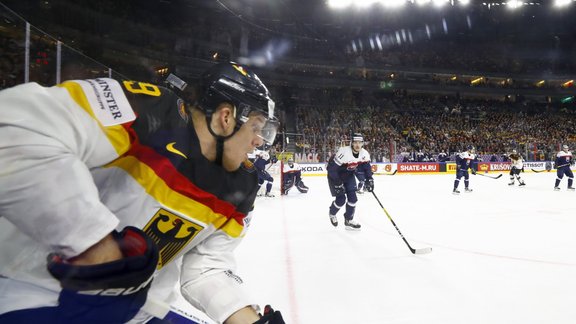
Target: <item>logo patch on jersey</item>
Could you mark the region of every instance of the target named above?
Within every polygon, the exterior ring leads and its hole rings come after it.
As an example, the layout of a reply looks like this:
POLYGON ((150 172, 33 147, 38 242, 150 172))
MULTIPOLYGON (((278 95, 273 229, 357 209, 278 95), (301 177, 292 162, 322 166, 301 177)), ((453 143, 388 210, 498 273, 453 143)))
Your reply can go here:
POLYGON ((133 121, 136 117, 119 83, 115 80, 107 78, 99 78, 97 79, 82 80, 77 81, 83 89, 90 106, 95 116, 102 125, 106 127, 111 126, 118 125, 133 121))
POLYGON ((172 153, 174 153, 183 157, 186 159, 188 159, 186 155, 174 147, 174 146, 176 143, 177 142, 172 142, 166 145, 166 150, 172 153))
POLYGON ((160 257, 158 265, 158 269, 160 269, 173 259, 204 227, 185 219, 173 213, 161 208, 146 225, 143 230, 157 245, 160 252, 160 257))
POLYGON ((186 106, 183 100, 181 99, 179 99, 177 100, 178 112, 180 116, 184 121, 188 122, 189 118, 189 116, 186 109, 186 106))

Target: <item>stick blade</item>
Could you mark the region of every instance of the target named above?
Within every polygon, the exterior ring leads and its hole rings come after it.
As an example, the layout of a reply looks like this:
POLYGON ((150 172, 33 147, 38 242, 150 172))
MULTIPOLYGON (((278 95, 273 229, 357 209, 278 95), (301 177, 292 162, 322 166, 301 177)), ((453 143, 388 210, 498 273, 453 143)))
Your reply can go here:
POLYGON ((503 176, 501 175, 503 174, 500 174, 494 179, 497 179, 503 176))
POLYGON ((413 253, 416 254, 427 254, 432 252, 432 248, 428 247, 429 248, 414 249, 413 253))

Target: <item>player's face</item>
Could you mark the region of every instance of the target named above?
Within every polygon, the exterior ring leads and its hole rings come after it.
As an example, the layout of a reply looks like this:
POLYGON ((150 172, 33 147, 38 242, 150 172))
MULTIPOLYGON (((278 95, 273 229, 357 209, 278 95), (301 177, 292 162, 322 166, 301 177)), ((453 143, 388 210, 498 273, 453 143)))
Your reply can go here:
POLYGON ((353 141, 352 143, 352 147, 353 151, 357 153, 361 150, 363 146, 363 142, 361 141, 353 141))
POLYGON ((226 170, 231 171, 238 169, 241 164, 246 158, 248 153, 253 152, 258 147, 263 145, 264 141, 261 136, 263 128, 266 122, 266 118, 258 114, 256 114, 249 117, 249 118, 232 137, 225 141, 224 148, 224 158, 223 165, 226 170))

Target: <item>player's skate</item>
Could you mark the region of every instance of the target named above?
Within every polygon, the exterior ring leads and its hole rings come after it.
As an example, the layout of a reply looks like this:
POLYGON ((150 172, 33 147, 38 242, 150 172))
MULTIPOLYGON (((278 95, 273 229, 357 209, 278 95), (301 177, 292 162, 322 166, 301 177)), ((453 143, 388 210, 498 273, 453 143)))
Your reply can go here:
POLYGON ((519 184, 519 186, 525 186, 525 182, 523 181, 522 180, 519 184))
POLYGON ((509 186, 513 186, 515 183, 515 181, 513 180, 509 183, 508 184, 509 186))
POLYGON ((456 189, 453 189, 453 190, 452 194, 457 195, 461 194, 460 193, 460 191, 456 189))
POLYGON ((361 226, 360 224, 353 219, 350 220, 346 219, 345 222, 345 229, 348 230, 360 230, 361 226))
POLYGON ((473 191, 474 190, 467 187, 465 188, 465 192, 469 193, 473 191))
POLYGON ((576 188, 569 186, 571 187, 567 187, 567 190, 572 191, 576 190, 574 189, 576 188))
POLYGON ((560 191, 560 188, 558 187, 554 187, 555 192, 556 191, 560 191))
POLYGON ((274 194, 273 194, 269 192, 268 191, 265 195, 265 197, 275 197, 274 194))
POLYGON ((330 220, 333 226, 337 228, 338 222, 336 215, 329 214, 330 220))

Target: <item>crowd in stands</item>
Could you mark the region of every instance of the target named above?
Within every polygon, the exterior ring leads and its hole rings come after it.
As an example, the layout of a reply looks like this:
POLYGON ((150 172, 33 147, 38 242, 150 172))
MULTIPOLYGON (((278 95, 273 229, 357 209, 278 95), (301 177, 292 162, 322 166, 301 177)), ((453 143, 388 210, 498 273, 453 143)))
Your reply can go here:
POLYGON ((20 83, 23 81, 23 74, 22 63, 23 59, 21 54, 22 52, 18 50, 18 46, 15 40, 0 33, 0 89, 11 87, 20 83))
POLYGON ((375 162, 437 161, 441 152, 447 153, 447 159, 453 159, 455 153, 459 152, 468 145, 474 145, 484 160, 499 161, 506 160, 506 156, 513 148, 524 153, 525 157, 531 160, 551 160, 562 143, 576 143, 576 134, 573 121, 576 115, 573 111, 534 103, 530 104, 519 104, 490 100, 439 100, 435 97, 427 96, 410 96, 408 97, 397 97, 380 106, 334 106, 328 109, 308 106, 297 108, 297 129, 302 135, 304 155, 308 152, 318 153, 319 162, 325 161, 340 146, 349 144, 349 136, 352 131, 362 131, 367 142, 366 146, 375 162))
MULTIPOLYGON (((509 102, 478 100, 443 99, 433 96, 396 95, 390 98, 379 98, 357 88, 307 89, 296 85, 290 91, 297 108, 295 114, 295 132, 300 134, 296 144, 305 156, 316 156, 317 161, 326 161, 337 148, 348 143, 351 131, 362 131, 367 141, 366 145, 374 161, 436 161, 440 153, 445 152, 449 158, 468 144, 475 145, 484 158, 500 160, 513 148, 525 153, 529 159, 550 159, 561 143, 576 143, 573 131, 574 114, 569 110, 562 111, 555 107, 538 104, 513 104, 509 102)), ((290 50, 275 68, 276 75, 288 74, 306 79, 309 75, 360 80, 390 80, 389 68, 435 70, 440 74, 444 71, 475 71, 505 73, 569 74, 576 71, 576 62, 563 56, 567 49, 559 45, 567 43, 565 38, 555 43, 555 56, 539 55, 551 47, 547 43, 542 47, 489 40, 468 44, 438 39, 431 41, 424 40, 403 46, 390 46, 383 50, 369 48, 349 50, 349 39, 326 43, 311 39, 292 39, 290 50)), ((65 24, 52 26, 58 31, 78 41, 83 37, 85 49, 96 56, 107 52, 99 45, 122 43, 123 49, 109 49, 111 53, 123 53, 132 58, 129 47, 146 54, 162 53, 162 60, 171 54, 186 58, 186 65, 193 60, 223 60, 245 54, 268 44, 270 37, 265 29, 233 28, 202 14, 195 18, 166 24, 176 33, 151 27, 134 18, 149 12, 124 3, 115 5, 107 10, 89 12, 83 7, 64 0, 55 4, 47 4, 35 13, 45 18, 47 11, 62 21, 82 21, 88 30, 71 33, 73 26, 65 24), (125 23, 130 27, 118 32, 125 23), (61 10, 49 10, 50 5, 61 10), (132 13, 118 16, 119 12, 132 13)), ((23 43, 6 33, 0 33, 0 90, 24 82, 23 43)), ((47 85, 54 84, 54 46, 51 37, 37 37, 45 41, 32 43, 32 56, 39 51, 48 54, 47 64, 37 63, 33 56, 30 64, 31 80, 47 85)), ((93 62, 86 63, 64 51, 62 79, 91 77, 86 71, 95 70, 93 62), (68 64, 72 60, 78 60, 77 64, 68 64)), ((431 72, 429 78, 417 82, 457 83, 470 81, 435 78, 431 72)), ((153 67, 149 57, 143 57, 136 65, 149 70, 153 67)), ((290 84, 276 83, 271 77, 270 86, 290 88, 290 84)), ((503 82, 501 87, 524 87, 517 83, 503 82)), ((7 32, 11 26, 4 25, 0 32, 7 32)), ((499 83, 483 82, 489 87, 499 83)), ((19 23, 17 33, 23 33, 19 23)), ((131 76, 145 73, 126 73, 131 76)), ((403 78, 401 71, 395 78, 403 78)))
POLYGON ((366 50, 362 52, 357 52, 349 50, 347 56, 349 63, 369 67, 383 66, 401 69, 428 69, 432 67, 438 70, 449 70, 493 73, 511 75, 526 74, 530 75, 537 74, 543 76, 554 74, 566 75, 576 73, 576 66, 568 53, 557 52, 552 58, 549 51, 545 51, 542 47, 528 48, 517 48, 514 44, 506 43, 485 42, 478 44, 461 44, 450 41, 424 41, 420 43, 408 46, 400 46, 389 48, 385 50, 366 50), (529 57, 524 54, 530 52, 529 57))

